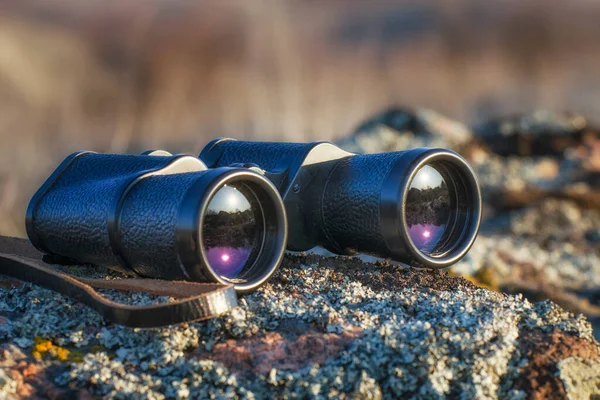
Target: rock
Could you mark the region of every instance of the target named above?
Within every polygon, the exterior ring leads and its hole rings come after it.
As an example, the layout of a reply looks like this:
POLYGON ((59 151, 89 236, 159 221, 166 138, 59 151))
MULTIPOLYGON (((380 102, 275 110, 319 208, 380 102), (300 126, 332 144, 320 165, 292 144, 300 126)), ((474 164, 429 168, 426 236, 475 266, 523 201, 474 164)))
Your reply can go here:
POLYGON ((578 147, 587 135, 592 135, 600 139, 597 133, 589 127, 585 118, 579 115, 559 114, 543 111, 539 111, 534 113, 499 119, 485 123, 475 129, 476 134, 488 147, 493 153, 503 156, 563 156, 567 149, 578 147))
POLYGON ((536 240, 538 244, 547 248, 558 246, 564 243, 568 243, 581 249, 585 252, 593 252, 598 249, 594 240, 595 235, 600 233, 600 209, 584 209, 580 207, 573 201, 547 199, 534 206, 505 213, 510 222, 506 229, 497 228, 495 232, 503 232, 520 237, 528 237, 536 240))
MULTIPOLYGON (((268 332, 264 335, 238 340, 231 339, 212 347, 210 352, 202 351, 196 354, 200 358, 210 358, 224 364, 230 371, 244 375, 268 375, 274 368, 281 370, 298 371, 310 365, 324 363, 330 358, 347 349, 354 340, 362 335, 362 330, 342 330, 341 334, 323 332, 297 318, 289 318, 290 325, 304 327, 304 332, 295 334, 284 328, 274 332, 268 332)), ((278 328, 285 326, 284 321, 279 321, 278 328)))
POLYGON ((570 357, 558 362, 558 367, 560 379, 564 382, 564 385, 569 398, 576 399, 592 398, 597 392, 600 385, 600 364, 588 361, 578 357, 570 357))
MULTIPOLYGON (((477 140, 483 142, 489 154, 476 158, 470 157, 472 150, 466 150, 467 156, 474 165, 487 198, 491 200, 490 204, 496 208, 516 208, 533 204, 543 199, 553 197, 573 200, 588 208, 600 208, 600 131, 588 125, 582 116, 554 114, 542 111, 533 114, 499 119, 482 125, 474 129, 477 140)), ((470 145, 479 148, 480 144, 475 142, 470 145)))
POLYGON ((600 187, 597 183, 597 171, 589 171, 584 168, 585 158, 559 158, 546 156, 533 158, 512 156, 504 157, 491 153, 484 153, 475 158, 467 154, 465 155, 477 174, 481 187, 484 200, 492 207, 499 210, 519 208, 537 203, 542 200, 547 198, 568 199, 576 202, 583 207, 600 209, 600 187))
MULTIPOLYGON (((68 345, 70 338, 77 336, 88 343, 81 361, 66 363, 53 358, 36 361, 32 357, 19 369, 23 383, 38 391, 49 371, 64 371, 52 374, 62 395, 79 395, 160 398, 211 397, 300 398, 329 397, 344 398, 419 397, 522 398, 539 396, 548 392, 567 393, 572 386, 586 385, 590 377, 569 369, 569 363, 558 364, 574 356, 593 367, 599 360, 600 344, 592 337, 592 328, 583 316, 574 316, 549 301, 531 303, 519 295, 505 295, 481 288, 462 278, 434 271, 416 270, 384 262, 366 263, 357 258, 310 255, 286 255, 282 266, 268 283, 256 292, 240 298, 240 307, 233 312, 209 321, 152 329, 135 329, 101 323, 101 329, 81 330, 79 324, 97 325, 97 319, 89 309, 59 295, 30 285, 0 287, 0 310, 14 309, 12 328, 5 339, 9 344, 20 336, 32 340, 37 331, 17 321, 39 321, 48 341, 68 345), (45 331, 44 321, 56 321, 60 318, 77 319, 77 324, 55 324, 54 329, 45 331), (39 302, 29 302, 29 294, 35 290, 39 302)), ((139 298, 131 295, 131 303, 139 303, 139 298)))
POLYGON ((600 367, 598 360, 598 346, 586 341, 575 340, 570 336, 566 336, 561 332, 556 330, 551 332, 524 332, 520 339, 516 352, 522 357, 526 357, 528 362, 521 371, 521 375, 515 383, 515 387, 527 393, 527 398, 538 399, 560 399, 568 397, 574 399, 587 398, 598 393, 599 387, 591 386, 598 378, 591 378, 589 373, 581 373, 581 364, 571 362, 575 358, 589 365, 593 370, 600 367), (582 394, 587 392, 587 396, 573 396, 573 394, 582 394))
POLYGON ((360 153, 374 153, 390 151, 400 151, 418 147, 444 147, 456 149, 471 140, 472 134, 470 130, 460 123, 450 120, 431 110, 422 110, 412 111, 404 109, 393 108, 371 118, 356 128, 353 134, 337 142, 338 145, 348 151, 360 153))
POLYGON ((475 170, 481 186, 484 200, 493 208, 501 210, 519 208, 537 203, 545 198, 569 199, 586 208, 600 209, 600 196, 599 171, 586 169, 587 159, 571 157, 566 159, 551 157, 538 157, 534 158, 518 157, 504 157, 489 153, 475 158, 465 155, 475 170))

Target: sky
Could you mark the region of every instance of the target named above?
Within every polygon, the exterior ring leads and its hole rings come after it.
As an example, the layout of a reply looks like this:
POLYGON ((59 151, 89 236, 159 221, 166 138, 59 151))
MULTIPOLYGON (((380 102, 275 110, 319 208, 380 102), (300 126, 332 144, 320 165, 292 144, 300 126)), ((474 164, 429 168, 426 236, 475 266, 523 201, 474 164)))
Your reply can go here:
POLYGON ((235 188, 231 186, 225 185, 216 193, 210 201, 207 211, 213 211, 217 213, 221 211, 226 211, 230 212, 238 210, 243 212, 251 208, 251 206, 244 194, 243 194, 235 188))
POLYGON ((411 188, 423 189, 428 188, 434 188, 439 186, 443 180, 443 178, 439 172, 434 168, 430 166, 426 165, 419 170, 411 183, 411 188))

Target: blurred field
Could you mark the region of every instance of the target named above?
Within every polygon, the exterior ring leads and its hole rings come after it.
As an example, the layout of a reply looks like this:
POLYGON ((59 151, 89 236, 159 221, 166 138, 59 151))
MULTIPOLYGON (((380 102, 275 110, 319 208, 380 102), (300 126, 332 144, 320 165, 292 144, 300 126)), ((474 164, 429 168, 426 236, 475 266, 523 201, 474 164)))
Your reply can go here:
POLYGON ((160 148, 178 152, 197 153, 208 140, 217 136, 260 139, 299 140, 334 139, 350 133, 362 120, 392 104, 431 108, 448 116, 474 124, 491 117, 543 108, 553 111, 574 110, 597 122, 600 109, 600 46, 600 3, 589 0, 561 1, 471 0, 439 2, 410 0, 396 1, 187 1, 131 0, 108 2, 53 0, 43 2, 6 0, 0 6, 0 233, 24 235, 23 216, 28 199, 63 157, 78 149, 120 152, 160 148))

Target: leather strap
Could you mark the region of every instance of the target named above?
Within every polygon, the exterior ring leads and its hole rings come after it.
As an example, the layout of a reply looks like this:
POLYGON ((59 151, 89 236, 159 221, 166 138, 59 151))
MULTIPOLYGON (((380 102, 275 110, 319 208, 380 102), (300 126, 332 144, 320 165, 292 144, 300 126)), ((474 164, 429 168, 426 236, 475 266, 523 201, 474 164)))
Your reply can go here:
POLYGON ((77 300, 91 307, 106 319, 115 323, 133 327, 155 327, 208 319, 227 312, 237 305, 237 297, 232 285, 149 279, 116 279, 112 280, 80 278, 69 275, 42 262, 43 255, 25 239, 0 236, 0 274, 6 275, 50 289, 77 300), (174 297, 180 299, 173 302, 143 306, 135 306, 114 302, 101 295, 94 288, 125 290, 135 291, 157 295, 174 297))

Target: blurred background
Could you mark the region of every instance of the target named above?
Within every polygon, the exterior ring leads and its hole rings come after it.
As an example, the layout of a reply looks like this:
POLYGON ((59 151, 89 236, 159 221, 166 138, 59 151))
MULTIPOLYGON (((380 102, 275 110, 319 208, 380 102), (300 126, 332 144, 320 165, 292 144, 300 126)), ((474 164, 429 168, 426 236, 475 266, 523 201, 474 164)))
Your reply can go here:
POLYGON ((590 1, 520 0, 393 1, 284 1, 272 0, 240 1, 128 0, 117 1, 57 0, 4 0, 0 6, 0 234, 24 235, 23 213, 28 199, 56 165, 70 152, 81 149, 116 152, 163 148, 177 152, 197 153, 208 140, 217 136, 271 140, 333 140, 346 136, 364 120, 393 104, 432 109, 448 117, 473 125, 493 117, 542 109, 554 111, 575 110, 591 121, 599 121, 600 62, 600 2, 590 1))

